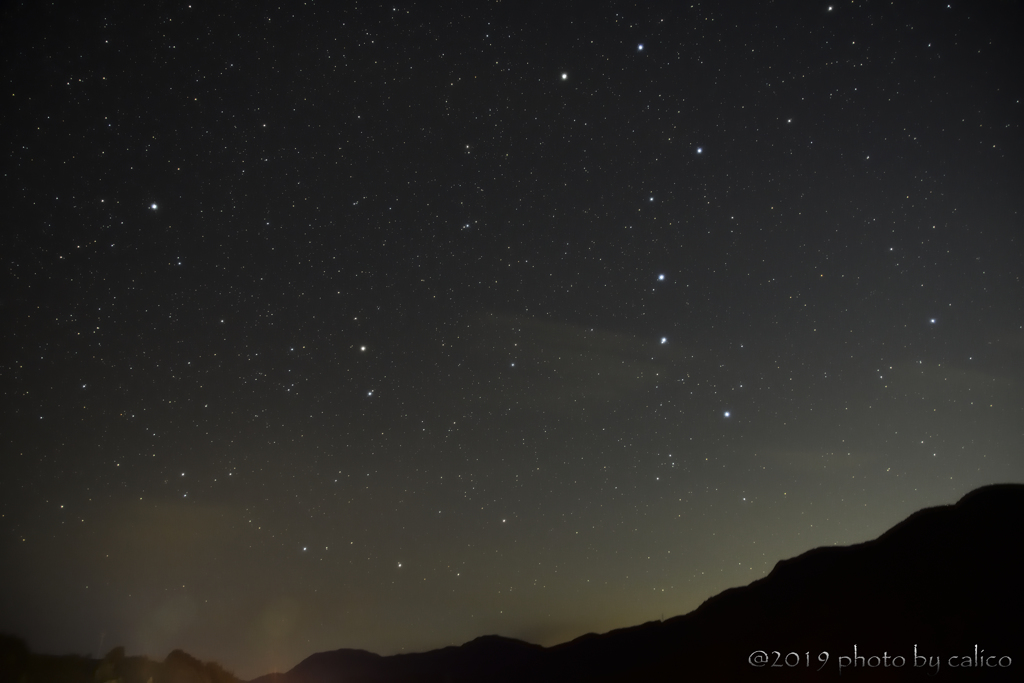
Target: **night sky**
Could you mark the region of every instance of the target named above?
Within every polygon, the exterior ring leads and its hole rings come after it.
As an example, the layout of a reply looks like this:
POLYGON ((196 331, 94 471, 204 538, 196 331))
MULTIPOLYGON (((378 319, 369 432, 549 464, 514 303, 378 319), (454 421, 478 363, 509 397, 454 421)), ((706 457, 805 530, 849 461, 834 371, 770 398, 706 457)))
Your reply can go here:
POLYGON ((2 182, 0 627, 44 652, 102 655, 114 646, 160 658, 177 647, 248 677, 289 668, 313 652, 348 647, 388 654, 437 648, 493 633, 549 645, 581 635, 686 613, 719 591, 764 577, 778 561, 817 546, 868 541, 922 506, 951 503, 976 486, 1024 479, 1024 9, 1016 2, 511 2, 357 4, 352 2, 44 3, 8 2, 0 17, 2 182))

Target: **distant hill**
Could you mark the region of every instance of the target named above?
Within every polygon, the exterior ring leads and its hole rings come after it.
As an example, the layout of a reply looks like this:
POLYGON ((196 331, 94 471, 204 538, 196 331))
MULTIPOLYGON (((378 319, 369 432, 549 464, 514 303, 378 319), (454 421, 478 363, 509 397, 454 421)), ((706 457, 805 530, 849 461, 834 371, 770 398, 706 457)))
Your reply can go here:
POLYGON ((115 647, 102 660, 76 655, 53 656, 31 653, 24 642, 16 637, 0 634, 0 683, 241 683, 241 681, 216 663, 201 661, 180 650, 172 651, 161 663, 142 656, 127 657, 123 647, 115 647))
POLYGON ((714 681, 819 681, 823 680, 920 681, 1024 680, 1024 484, 987 486, 969 493, 954 505, 923 509, 874 540, 853 546, 818 548, 777 564, 768 577, 712 597, 690 614, 601 634, 589 634, 550 649, 498 636, 483 636, 461 646, 420 653, 383 657, 364 651, 345 649, 311 655, 287 673, 263 675, 251 683, 342 683, 591 682, 596 683, 714 681), (763 650, 764 666, 752 666, 750 655, 763 650))

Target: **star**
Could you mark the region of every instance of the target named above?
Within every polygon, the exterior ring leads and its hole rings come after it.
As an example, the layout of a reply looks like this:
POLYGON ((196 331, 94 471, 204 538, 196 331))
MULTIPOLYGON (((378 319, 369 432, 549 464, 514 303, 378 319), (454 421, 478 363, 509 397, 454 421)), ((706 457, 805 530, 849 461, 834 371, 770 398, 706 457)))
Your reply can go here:
POLYGON ((696 150, 697 154, 701 154, 702 152, 702 147, 698 147, 696 150))
POLYGON ((637 50, 641 52, 644 48, 644 46, 641 42, 638 46, 637 50))
POLYGON ((563 80, 567 80, 568 76, 568 74, 563 72, 561 75, 561 79, 563 80))
POLYGON ((667 339, 666 337, 662 337, 661 340, 661 344, 663 344, 667 343, 667 339))
POLYGON ((658 279, 660 281, 664 281, 665 279, 665 275, 663 274, 659 274, 658 279))
POLYGON ((724 411, 724 417, 728 418, 731 414, 731 412, 727 410, 728 411, 724 411))
POLYGON ((150 205, 150 209, 152 210, 156 210, 158 207, 159 206, 155 203, 153 203, 150 205))

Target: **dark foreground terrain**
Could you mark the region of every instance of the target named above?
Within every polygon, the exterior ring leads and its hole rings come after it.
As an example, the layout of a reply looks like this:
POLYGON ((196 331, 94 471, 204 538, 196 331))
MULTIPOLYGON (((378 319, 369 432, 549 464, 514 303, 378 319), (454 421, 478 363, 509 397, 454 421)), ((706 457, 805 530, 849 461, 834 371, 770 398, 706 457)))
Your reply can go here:
POLYGON ((141 656, 126 657, 122 647, 114 648, 101 660, 75 655, 54 656, 31 653, 22 640, 9 636, 0 636, 0 683, 241 683, 239 679, 214 662, 205 663, 179 650, 172 651, 161 663, 141 656))
MULTIPOLYGON (((856 546, 819 548, 779 563, 768 576, 749 585, 725 591, 686 615, 598 635, 589 634, 550 649, 498 636, 485 636, 463 645, 422 653, 383 657, 364 651, 345 649, 311 655, 287 673, 264 675, 251 683, 341 683, 575 681, 611 683, 645 681, 818 681, 822 680, 921 681, 1024 681, 1024 485, 1008 484, 980 488, 954 504, 919 511, 877 539, 856 546)), ((237 679, 215 664, 204 664, 176 650, 162 664, 114 650, 105 660, 31 655, 14 639, 0 643, 0 681, 75 683, 194 683, 237 683, 237 679)))

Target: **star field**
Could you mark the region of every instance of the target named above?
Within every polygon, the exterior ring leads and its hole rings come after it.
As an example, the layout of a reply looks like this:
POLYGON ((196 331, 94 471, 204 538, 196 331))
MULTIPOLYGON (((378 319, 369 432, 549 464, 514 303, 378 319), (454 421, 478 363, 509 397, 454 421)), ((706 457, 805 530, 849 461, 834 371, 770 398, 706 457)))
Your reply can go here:
POLYGON ((688 612, 719 591, 764 577, 777 562, 816 546, 867 541, 922 506, 950 503, 980 484, 1024 480, 1024 355, 1021 8, 1013 3, 852 2, 831 5, 635 3, 299 4, 145 6, 15 3, 3 10, 3 201, 0 387, 4 473, 0 512, 0 626, 41 651, 103 654, 115 645, 160 658, 177 647, 248 677, 289 668, 313 652, 351 646, 385 654, 439 648, 491 632, 545 644, 688 612))

